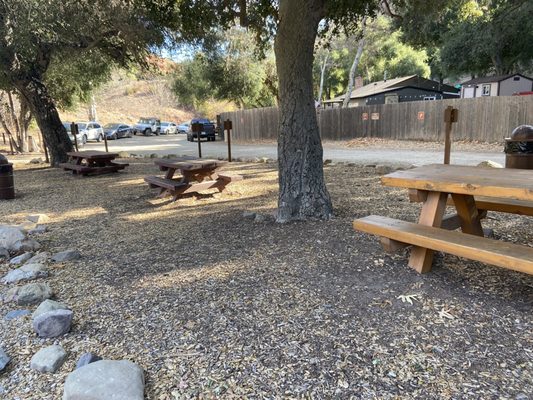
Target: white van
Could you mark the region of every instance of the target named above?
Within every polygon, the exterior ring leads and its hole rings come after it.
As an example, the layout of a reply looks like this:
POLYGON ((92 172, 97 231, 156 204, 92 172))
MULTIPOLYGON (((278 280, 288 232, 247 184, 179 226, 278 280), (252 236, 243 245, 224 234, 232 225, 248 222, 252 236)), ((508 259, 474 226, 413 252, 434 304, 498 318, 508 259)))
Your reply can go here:
POLYGON ((92 121, 88 122, 75 122, 78 126, 78 130, 80 134, 82 134, 84 138, 84 142, 91 140, 95 140, 99 142, 104 139, 104 133, 103 129, 99 123, 92 121))

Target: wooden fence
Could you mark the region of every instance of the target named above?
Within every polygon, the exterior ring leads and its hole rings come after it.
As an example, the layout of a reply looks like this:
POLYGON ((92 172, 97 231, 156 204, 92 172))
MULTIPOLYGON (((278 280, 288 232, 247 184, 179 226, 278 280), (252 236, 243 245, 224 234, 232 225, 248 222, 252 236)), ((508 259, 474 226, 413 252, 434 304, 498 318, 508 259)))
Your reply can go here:
MULTIPOLYGON (((444 137, 444 109, 450 105, 459 110, 459 121, 453 126, 453 140, 464 140, 490 142, 500 142, 504 137, 508 137, 515 127, 522 124, 533 124, 533 96, 508 96, 504 97, 487 97, 471 99, 461 99, 411 102, 357 107, 344 109, 339 108, 320 110, 317 113, 322 140, 346 140, 363 137, 369 137, 406 140, 442 141, 444 137)), ((221 114, 223 120, 229 119, 233 121, 233 130, 232 139, 244 142, 267 140, 275 140, 277 136, 279 116, 277 108, 259 108, 261 109, 244 110, 221 114)))

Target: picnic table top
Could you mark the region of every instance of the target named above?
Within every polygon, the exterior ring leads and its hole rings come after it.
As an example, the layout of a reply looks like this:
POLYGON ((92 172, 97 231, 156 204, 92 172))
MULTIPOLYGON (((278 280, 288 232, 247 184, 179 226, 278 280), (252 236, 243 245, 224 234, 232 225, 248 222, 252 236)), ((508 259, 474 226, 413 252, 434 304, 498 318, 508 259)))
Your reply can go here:
POLYGON ((399 187, 422 190, 471 195, 531 201, 533 201, 533 170, 482 167, 436 164, 431 164, 410 169, 397 171, 382 177, 382 183, 387 186, 399 187))
POLYGON ((90 150, 85 150, 87 151, 69 152, 66 154, 71 157, 90 159, 113 159, 117 157, 118 157, 118 153, 111 153, 102 151, 90 150))
POLYGON ((158 159, 153 162, 157 165, 162 167, 169 168, 184 170, 192 170, 210 168, 216 168, 226 164, 226 161, 222 161, 213 159, 158 159))

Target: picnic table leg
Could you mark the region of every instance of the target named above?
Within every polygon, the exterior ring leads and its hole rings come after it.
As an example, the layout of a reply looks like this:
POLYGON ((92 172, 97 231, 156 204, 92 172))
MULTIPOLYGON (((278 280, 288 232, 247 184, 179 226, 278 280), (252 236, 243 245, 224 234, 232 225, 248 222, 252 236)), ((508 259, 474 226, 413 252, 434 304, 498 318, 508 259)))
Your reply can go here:
MULTIPOLYGON (((172 179, 175 173, 176 169, 172 168, 167 168, 166 171, 165 175, 165 179, 172 179)), ((164 198, 167 193, 169 194, 172 194, 169 190, 164 188, 160 188, 158 197, 162 198, 163 196, 164 198)))
MULTIPOLYGON (((436 192, 429 192, 426 200, 423 204, 418 224, 435 227, 440 227, 441 225, 445 210, 448 196, 448 193, 436 192)), ((409 266, 411 267, 420 273, 428 273, 431 269, 434 251, 432 250, 416 246, 414 246, 411 251, 409 262, 409 266)))
POLYGON ((452 194, 452 198, 461 223, 461 229, 463 233, 471 234, 483 237, 484 235, 483 229, 480 222, 481 216, 478 209, 477 209, 474 197, 470 195, 452 194))

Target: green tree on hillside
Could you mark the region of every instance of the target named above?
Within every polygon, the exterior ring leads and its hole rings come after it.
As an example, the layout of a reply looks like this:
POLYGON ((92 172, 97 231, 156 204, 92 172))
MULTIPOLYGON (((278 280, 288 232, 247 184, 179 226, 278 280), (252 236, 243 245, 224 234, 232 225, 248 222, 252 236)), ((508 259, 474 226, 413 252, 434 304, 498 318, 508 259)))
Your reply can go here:
MULTIPOLYGON (((394 27, 389 17, 381 15, 377 18, 367 21, 365 32, 365 42, 361 59, 355 74, 362 76, 365 83, 382 80, 385 75, 390 79, 403 76, 415 74, 426 78, 430 76, 431 71, 427 61, 428 56, 425 50, 418 50, 401 42, 400 38, 402 34, 400 29, 394 27)), ((359 42, 358 36, 349 36, 341 35, 331 41, 326 48, 321 47, 317 50, 319 55, 326 51, 330 54, 330 66, 326 75, 324 90, 328 99, 344 93, 347 87, 349 70, 359 42)), ((319 82, 319 75, 320 67, 319 63, 315 62, 314 69, 315 82, 319 82)))
POLYGON ((254 39, 250 33, 241 28, 234 28, 224 32, 218 33, 212 37, 202 51, 195 54, 193 59, 182 63, 176 73, 174 84, 174 91, 181 104, 186 106, 191 105, 196 108, 209 99, 226 100, 234 102, 241 108, 261 107, 270 106, 275 103, 276 93, 272 91, 272 81, 277 80, 272 75, 273 54, 271 50, 266 52, 266 57, 257 56, 254 39))

